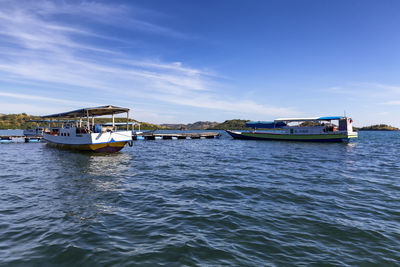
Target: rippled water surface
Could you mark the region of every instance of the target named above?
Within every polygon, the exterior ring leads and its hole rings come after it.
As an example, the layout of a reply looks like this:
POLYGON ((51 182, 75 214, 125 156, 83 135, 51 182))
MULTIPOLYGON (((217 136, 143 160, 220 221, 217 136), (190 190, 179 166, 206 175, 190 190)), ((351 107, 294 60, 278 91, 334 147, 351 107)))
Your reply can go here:
POLYGON ((227 136, 212 140, 177 140, 137 141, 132 148, 127 147, 117 154, 107 155, 63 151, 47 147, 44 143, 22 143, 0 144, 0 265, 83 265, 90 266, 129 265, 152 266, 157 265, 178 266, 311 265, 362 265, 397 266, 400 260, 400 132, 360 132, 360 138, 348 144, 334 144, 233 140, 227 136))

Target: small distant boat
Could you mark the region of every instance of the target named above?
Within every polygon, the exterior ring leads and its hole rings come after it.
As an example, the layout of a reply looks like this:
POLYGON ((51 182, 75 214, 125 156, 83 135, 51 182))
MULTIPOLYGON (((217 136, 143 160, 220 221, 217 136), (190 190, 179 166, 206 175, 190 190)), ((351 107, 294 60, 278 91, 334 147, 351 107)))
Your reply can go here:
POLYGON ((42 136, 44 131, 44 128, 42 127, 36 127, 33 129, 26 129, 23 131, 23 135, 26 136, 42 136))
POLYGON ((12 142, 12 140, 11 136, 1 136, 0 139, 0 143, 8 143, 12 142))
POLYGON ((255 121, 247 122, 246 127, 253 128, 253 131, 237 131, 227 130, 227 133, 236 139, 265 140, 299 141, 322 142, 345 142, 358 137, 358 133, 353 131, 353 120, 344 116, 329 116, 325 117, 305 118, 280 118, 273 121, 255 121), (332 121, 338 121, 338 126, 332 123, 332 121))
POLYGON ((48 120, 28 120, 27 123, 32 122, 34 122, 38 125, 32 129, 26 129, 23 131, 23 135, 26 136, 30 137, 35 136, 39 137, 43 136, 44 133, 49 131, 48 127, 42 127, 37 124, 42 123, 50 123, 50 121, 48 120))
POLYGON ((111 153, 120 151, 128 143, 132 146, 132 132, 128 129, 129 125, 129 109, 109 105, 98 107, 80 109, 68 112, 42 116, 44 118, 55 118, 58 120, 51 123, 57 123, 61 119, 68 121, 63 121, 61 127, 51 127, 49 133, 43 133, 43 139, 51 146, 66 149, 91 151, 105 153, 111 153), (117 130, 114 114, 128 113, 127 114, 126 130, 117 130), (103 126, 100 124, 95 124, 95 117, 96 117, 106 115, 112 115, 112 122, 110 126, 103 126))

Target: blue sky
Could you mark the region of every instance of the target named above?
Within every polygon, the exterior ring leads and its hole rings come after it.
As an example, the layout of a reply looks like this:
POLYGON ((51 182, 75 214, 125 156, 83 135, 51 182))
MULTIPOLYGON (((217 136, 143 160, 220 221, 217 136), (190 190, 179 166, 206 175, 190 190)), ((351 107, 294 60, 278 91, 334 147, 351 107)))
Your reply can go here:
POLYGON ((132 108, 132 118, 155 123, 187 123, 201 120, 222 121, 235 118, 257 120, 269 120, 278 117, 291 117, 348 114, 359 126, 385 122, 400 127, 400 1, 309 0, 197 1, 150 1, 12 1, 0 0, 0 113, 26 113, 40 115, 66 111, 82 107, 110 104, 132 108))

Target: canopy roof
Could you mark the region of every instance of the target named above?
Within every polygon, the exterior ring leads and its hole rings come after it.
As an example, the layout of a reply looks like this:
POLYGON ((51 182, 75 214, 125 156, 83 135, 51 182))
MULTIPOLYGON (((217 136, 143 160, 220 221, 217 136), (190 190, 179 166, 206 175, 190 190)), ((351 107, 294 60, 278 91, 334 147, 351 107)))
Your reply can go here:
MULTIPOLYGON (((115 122, 114 125, 117 126, 122 126, 120 125, 124 126, 128 124, 129 125, 140 125, 139 123, 133 122, 127 122, 129 123, 123 122, 115 122)), ((102 123, 103 126, 112 126, 112 123, 110 122, 106 123, 102 123)))
POLYGON ((40 116, 43 118, 72 118, 76 117, 95 116, 99 116, 116 114, 125 113, 129 112, 130 108, 125 108, 113 106, 112 105, 108 105, 106 106, 95 107, 89 108, 85 108, 71 111, 62 113, 40 116))
POLYGON ((323 121, 338 120, 342 118, 344 118, 344 116, 327 116, 323 117, 319 117, 303 118, 281 118, 273 120, 276 122, 291 122, 308 121, 323 121))

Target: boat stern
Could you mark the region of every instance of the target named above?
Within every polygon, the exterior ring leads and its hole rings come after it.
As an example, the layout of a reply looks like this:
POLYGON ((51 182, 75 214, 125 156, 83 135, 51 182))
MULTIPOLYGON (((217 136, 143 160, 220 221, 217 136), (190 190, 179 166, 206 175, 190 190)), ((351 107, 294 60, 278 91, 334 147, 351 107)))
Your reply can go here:
POLYGON ((347 132, 347 138, 350 139, 354 138, 358 138, 358 132, 347 132))
POLYGON ((124 148, 127 143, 132 141, 132 131, 115 131, 117 132, 94 133, 91 134, 92 144, 90 145, 90 149, 95 152, 104 153, 114 153, 119 151, 124 148))

